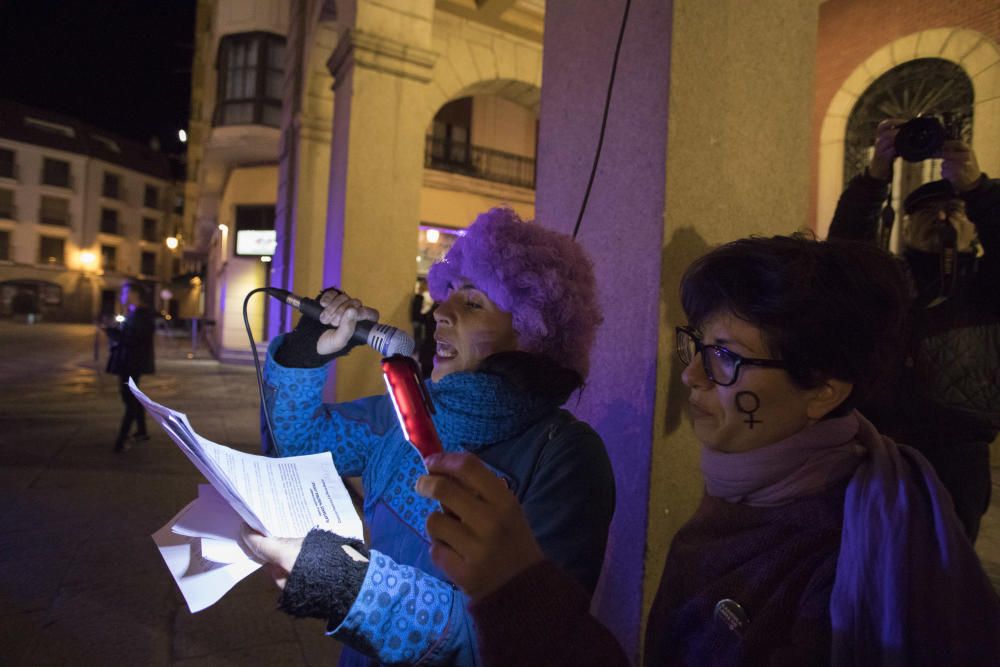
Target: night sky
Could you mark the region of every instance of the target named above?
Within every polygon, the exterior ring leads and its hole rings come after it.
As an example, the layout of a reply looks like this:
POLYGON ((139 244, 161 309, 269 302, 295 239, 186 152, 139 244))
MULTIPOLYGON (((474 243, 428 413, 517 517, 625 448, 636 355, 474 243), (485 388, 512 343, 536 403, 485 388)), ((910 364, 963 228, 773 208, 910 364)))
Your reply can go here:
POLYGON ((181 150, 176 131, 187 126, 190 98, 190 73, 193 48, 195 0, 0 0, 0 97, 65 114, 144 143, 156 136, 167 151, 181 150))

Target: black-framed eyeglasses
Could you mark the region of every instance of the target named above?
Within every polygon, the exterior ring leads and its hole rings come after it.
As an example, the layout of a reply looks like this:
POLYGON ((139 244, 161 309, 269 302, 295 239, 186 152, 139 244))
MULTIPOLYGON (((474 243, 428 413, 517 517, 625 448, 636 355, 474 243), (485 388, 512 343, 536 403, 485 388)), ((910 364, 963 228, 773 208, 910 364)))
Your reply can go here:
POLYGON ((706 376, 713 382, 721 386, 730 386, 737 381, 740 368, 745 365, 772 368, 785 368, 785 363, 780 360, 747 358, 733 352, 722 346, 704 344, 695 332, 685 327, 676 327, 676 349, 679 359, 685 366, 689 365, 697 354, 701 353, 703 366, 706 376))

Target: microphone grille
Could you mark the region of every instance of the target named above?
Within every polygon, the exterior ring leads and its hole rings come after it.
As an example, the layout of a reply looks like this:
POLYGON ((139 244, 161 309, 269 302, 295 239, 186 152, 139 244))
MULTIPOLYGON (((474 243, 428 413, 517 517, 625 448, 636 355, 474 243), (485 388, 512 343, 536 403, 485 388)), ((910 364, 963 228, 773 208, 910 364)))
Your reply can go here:
POLYGON ((405 356, 411 356, 415 349, 415 341, 407 334, 397 329, 395 329, 386 341, 384 356, 391 356, 395 354, 399 354, 405 356))
POLYGON ((377 350, 382 356, 386 357, 398 354, 411 357, 416 347, 414 340, 406 333, 392 326, 380 324, 375 324, 368 335, 367 343, 377 350))

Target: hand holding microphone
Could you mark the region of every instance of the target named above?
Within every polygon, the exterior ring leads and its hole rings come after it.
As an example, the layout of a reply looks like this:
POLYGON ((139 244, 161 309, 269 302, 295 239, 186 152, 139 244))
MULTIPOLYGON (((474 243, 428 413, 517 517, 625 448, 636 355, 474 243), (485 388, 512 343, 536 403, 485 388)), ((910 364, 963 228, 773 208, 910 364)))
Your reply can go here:
POLYGON ((321 323, 332 328, 321 335, 317 343, 317 352, 322 355, 332 354, 338 352, 348 345, 355 332, 359 320, 377 322, 380 316, 377 310, 364 306, 361 301, 346 294, 333 289, 326 289, 319 298, 319 303, 323 309, 316 319, 321 323))
POLYGON ((411 355, 416 347, 412 338, 395 327, 377 323, 379 314, 377 310, 364 306, 362 302, 334 288, 325 289, 318 300, 300 297, 280 288, 267 288, 268 293, 297 309, 307 317, 331 328, 321 333, 316 344, 316 354, 327 356, 341 351, 352 342, 368 345, 386 357, 396 354, 411 355))

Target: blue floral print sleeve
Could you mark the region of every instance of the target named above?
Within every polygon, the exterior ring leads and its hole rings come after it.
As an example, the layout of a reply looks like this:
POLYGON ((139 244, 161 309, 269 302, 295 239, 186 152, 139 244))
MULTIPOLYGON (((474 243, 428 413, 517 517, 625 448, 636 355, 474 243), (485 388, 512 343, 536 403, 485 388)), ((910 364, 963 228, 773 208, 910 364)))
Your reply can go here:
POLYGON ((371 549, 369 567, 355 602, 341 624, 329 630, 329 635, 388 664, 404 663, 409 664, 473 666, 477 663, 474 652, 475 636, 470 617, 466 610, 467 599, 451 585, 412 566, 400 564, 381 552, 371 549))
POLYGON ((340 475, 355 476, 363 472, 372 447, 381 440, 386 430, 393 425, 391 414, 384 415, 385 419, 372 419, 385 411, 373 409, 373 404, 380 401, 381 397, 374 396, 347 403, 325 404, 319 401, 329 369, 329 364, 315 368, 286 368, 275 362, 274 353, 281 344, 283 336, 278 336, 270 344, 264 371, 265 398, 277 444, 273 451, 280 456, 295 456, 327 451, 331 453, 340 475))

